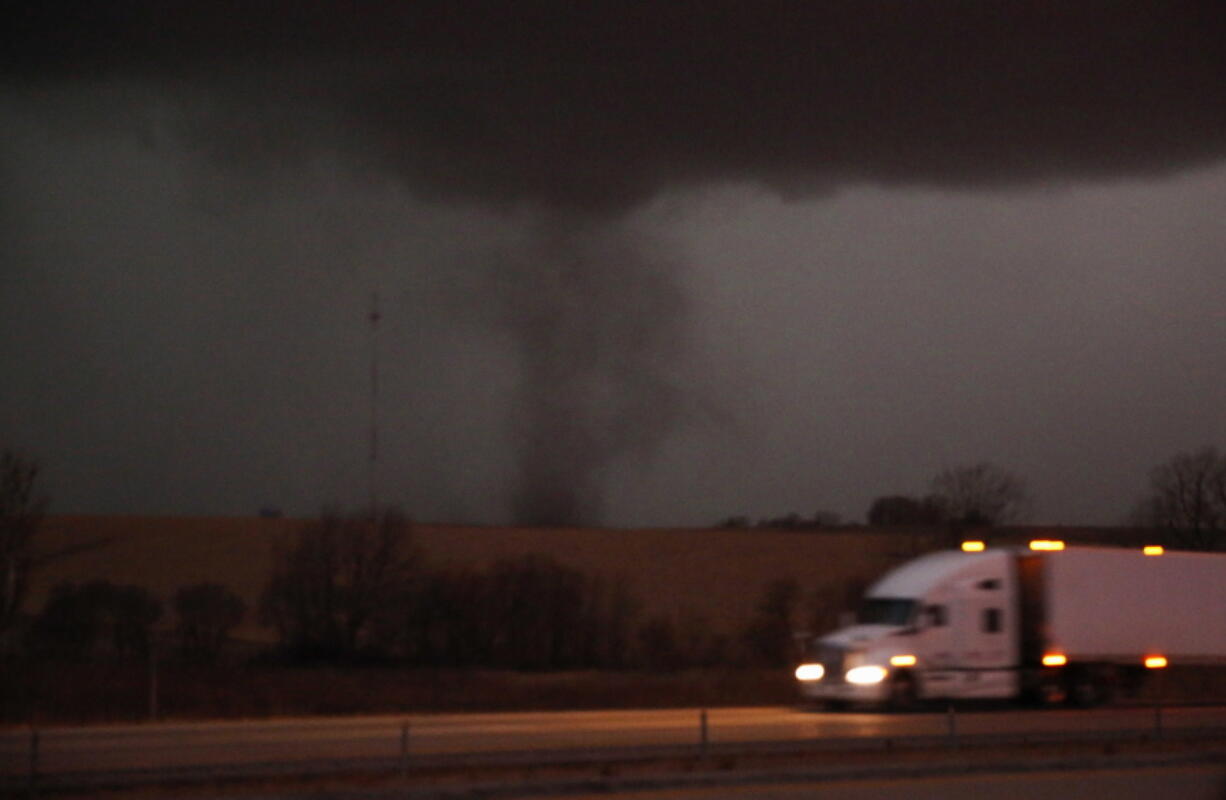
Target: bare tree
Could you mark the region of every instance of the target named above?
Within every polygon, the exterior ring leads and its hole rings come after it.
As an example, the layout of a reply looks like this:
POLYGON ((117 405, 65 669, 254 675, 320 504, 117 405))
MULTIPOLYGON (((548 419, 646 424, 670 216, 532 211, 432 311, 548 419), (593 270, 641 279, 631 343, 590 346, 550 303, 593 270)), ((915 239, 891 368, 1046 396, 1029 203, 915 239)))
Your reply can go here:
POLYGON ((1150 471, 1150 493, 1142 500, 1134 514, 1134 523, 1163 531, 1166 543, 1172 546, 1201 550, 1216 550, 1226 546, 1226 477, 1226 457, 1210 446, 1191 452, 1179 453, 1150 471))
POLYGON ((245 605, 241 598, 226 587, 213 583, 201 583, 180 588, 175 594, 173 602, 178 622, 177 633, 183 654, 189 658, 202 661, 211 661, 215 659, 225 643, 230 631, 242 621, 246 611, 245 605))
POLYGON ((545 556, 529 554, 521 557, 500 560, 493 565, 488 576, 490 590, 487 596, 496 602, 486 614, 493 626, 493 657, 498 664, 519 669, 574 667, 581 661, 577 649, 584 644, 585 631, 593 627, 592 620, 585 618, 586 595, 591 593, 590 583, 582 573, 545 556))
POLYGON ((793 633, 795 629, 795 611, 800 598, 800 587, 793 579, 777 579, 766 586, 756 608, 754 616, 743 632, 742 637, 751 661, 765 666, 776 667, 786 666, 794 656, 793 633))
POLYGON ((45 512, 46 502, 35 490, 39 467, 35 461, 6 449, 0 456, 0 637, 7 633, 16 619, 27 592, 30 572, 34 565, 33 542, 45 512))
POLYGON ((147 589, 133 585, 115 585, 103 579, 80 585, 69 583, 58 584, 31 628, 30 636, 34 651, 45 657, 84 659, 106 656, 116 657, 147 656, 152 643, 153 627, 162 614, 162 602, 147 589))
POLYGON ((345 517, 330 511, 303 527, 293 545, 282 549, 261 600, 261 619, 278 630, 282 643, 298 654, 319 657, 353 657, 364 650, 385 650, 390 643, 375 640, 390 627, 380 624, 380 617, 391 614, 398 599, 402 597, 416 559, 408 543, 409 524, 401 512, 389 508, 372 520, 364 514, 345 517))
POLYGON ((1024 481, 1013 474, 991 463, 982 462, 972 465, 955 467, 943 470, 932 480, 930 490, 932 495, 944 510, 947 521, 958 524, 991 526, 1020 521, 1029 510, 1030 496, 1024 481))

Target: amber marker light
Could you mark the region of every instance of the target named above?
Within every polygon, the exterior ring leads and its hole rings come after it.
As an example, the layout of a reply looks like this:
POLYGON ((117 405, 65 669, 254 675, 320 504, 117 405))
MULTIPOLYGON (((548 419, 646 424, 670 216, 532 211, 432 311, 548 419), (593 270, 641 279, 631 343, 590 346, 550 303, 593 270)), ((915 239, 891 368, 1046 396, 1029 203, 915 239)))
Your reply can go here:
POLYGON ((1045 654, 1042 659, 1042 665, 1049 667, 1055 667, 1067 665, 1067 657, 1062 654, 1050 653, 1052 654, 1045 654))
POLYGON ((895 667, 911 667, 917 665, 917 656, 910 654, 894 655, 890 659, 890 664, 895 667))
POLYGON ((1032 540, 1029 544, 1030 549, 1036 551, 1061 551, 1065 549, 1065 542, 1058 540, 1032 540))
POLYGON ((1143 548, 1143 554, 1147 556, 1159 556, 1164 554, 1164 547, 1160 545, 1148 545, 1143 548))
POLYGON ((982 541, 965 541, 961 543, 961 551, 969 553, 974 553, 983 552, 986 547, 985 543, 982 541))
POLYGON ((1167 667, 1168 663, 1167 659, 1163 656, 1157 655, 1146 656, 1144 660, 1144 667, 1151 669, 1161 669, 1167 667))

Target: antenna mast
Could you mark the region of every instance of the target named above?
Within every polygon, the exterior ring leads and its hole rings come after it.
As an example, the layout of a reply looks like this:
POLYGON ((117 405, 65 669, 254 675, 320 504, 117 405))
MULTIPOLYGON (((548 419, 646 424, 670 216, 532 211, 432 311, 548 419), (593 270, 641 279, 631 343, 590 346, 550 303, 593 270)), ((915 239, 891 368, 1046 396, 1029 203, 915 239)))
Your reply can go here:
POLYGON ((378 393, 379 383, 377 335, 380 316, 378 301, 378 291, 372 294, 369 316, 371 353, 370 370, 370 402, 368 472, 368 489, 369 513, 372 523, 377 520, 378 502, 376 484, 376 469, 378 454, 378 393))

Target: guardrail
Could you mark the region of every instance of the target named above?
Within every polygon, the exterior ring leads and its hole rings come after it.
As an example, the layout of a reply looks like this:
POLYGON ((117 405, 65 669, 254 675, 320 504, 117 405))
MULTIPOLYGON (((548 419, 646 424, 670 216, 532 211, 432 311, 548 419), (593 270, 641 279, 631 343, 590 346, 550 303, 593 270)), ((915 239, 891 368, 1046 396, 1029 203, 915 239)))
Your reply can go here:
POLYGON ((416 774, 457 774, 503 769, 545 768, 588 769, 606 773, 658 762, 677 762, 691 769, 699 765, 756 757, 793 760, 832 754, 900 754, 919 751, 952 753, 1000 748, 1073 745, 1096 745, 1108 748, 1152 743, 1214 745, 1226 751, 1226 726, 1168 727, 1156 711, 1153 726, 1123 730, 1037 731, 1014 733, 959 732, 959 716, 952 707, 943 715, 944 729, 941 733, 898 736, 845 736, 776 740, 712 741, 712 727, 707 709, 697 712, 691 743, 621 746, 579 746, 562 748, 443 753, 418 753, 413 751, 413 719, 404 719, 381 740, 394 757, 293 758, 239 763, 207 763, 110 770, 44 770, 41 765, 44 734, 37 728, 30 728, 24 770, 7 767, 0 777, 0 795, 15 796, 24 789, 29 798, 47 792, 75 789, 93 790, 146 785, 231 781, 248 779, 303 778, 366 774, 398 775, 405 779, 416 774))

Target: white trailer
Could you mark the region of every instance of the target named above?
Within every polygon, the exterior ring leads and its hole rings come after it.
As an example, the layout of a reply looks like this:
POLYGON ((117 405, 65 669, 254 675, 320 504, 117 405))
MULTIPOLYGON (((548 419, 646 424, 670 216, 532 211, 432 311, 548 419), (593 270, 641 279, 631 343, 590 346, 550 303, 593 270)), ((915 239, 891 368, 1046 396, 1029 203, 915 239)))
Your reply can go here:
POLYGON ((1047 703, 1066 701, 1088 706, 1108 700, 1123 678, 1135 678, 1142 670, 1178 664, 1226 664, 1226 555, 1161 551, 1159 547, 1128 549, 1066 547, 1059 541, 1034 541, 1029 548, 986 549, 979 543, 965 543, 962 550, 929 554, 898 567, 869 588, 855 624, 813 640, 796 674, 803 696, 834 705, 857 703, 905 707, 919 700, 978 698, 1025 698, 1047 703))

